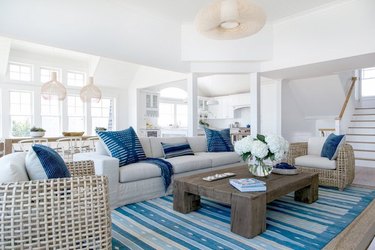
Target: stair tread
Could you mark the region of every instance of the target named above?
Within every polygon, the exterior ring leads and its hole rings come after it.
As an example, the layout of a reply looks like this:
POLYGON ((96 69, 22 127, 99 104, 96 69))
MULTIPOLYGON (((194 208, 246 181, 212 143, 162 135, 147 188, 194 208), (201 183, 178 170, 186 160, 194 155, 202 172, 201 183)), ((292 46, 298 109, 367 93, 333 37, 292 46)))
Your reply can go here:
POLYGON ((375 127, 349 127, 347 128, 356 129, 375 129, 375 127))
POLYGON ((374 116, 375 114, 375 113, 370 113, 372 114, 353 114, 353 116, 374 116))
POLYGON ((375 144, 375 142, 371 142, 357 141, 345 141, 348 143, 355 143, 370 144, 375 144))
POLYGON ((375 134, 347 134, 345 135, 354 136, 375 136, 375 134))
POLYGON ((375 107, 358 107, 354 109, 359 110, 371 109, 375 109, 375 107))
POLYGON ((355 160, 360 160, 371 161, 375 161, 375 158, 355 158, 355 160))
POLYGON ((351 120, 351 122, 375 122, 375 120, 351 120))
POLYGON ((364 152, 374 152, 375 154, 375 150, 359 149, 353 149, 353 151, 364 152))

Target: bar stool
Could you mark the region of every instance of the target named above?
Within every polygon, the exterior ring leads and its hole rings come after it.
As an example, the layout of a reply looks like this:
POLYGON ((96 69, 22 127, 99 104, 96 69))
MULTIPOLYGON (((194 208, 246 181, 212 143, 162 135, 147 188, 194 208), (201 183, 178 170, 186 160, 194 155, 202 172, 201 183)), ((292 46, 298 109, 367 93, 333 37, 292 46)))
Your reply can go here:
POLYGON ((94 152, 96 151, 95 144, 97 140, 98 142, 99 138, 98 136, 93 136, 88 138, 84 141, 87 142, 88 145, 87 146, 89 147, 87 151, 90 152, 94 152))

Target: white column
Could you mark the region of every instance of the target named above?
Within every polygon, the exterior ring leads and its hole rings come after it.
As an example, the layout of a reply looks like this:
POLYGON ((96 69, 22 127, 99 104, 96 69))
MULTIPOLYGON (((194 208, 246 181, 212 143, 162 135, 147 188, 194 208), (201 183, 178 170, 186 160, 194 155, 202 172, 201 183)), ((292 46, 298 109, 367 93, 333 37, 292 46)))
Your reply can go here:
POLYGON ((198 96, 197 83, 197 78, 198 78, 196 73, 190 73, 187 79, 188 104, 188 136, 193 136, 197 135, 198 119, 198 114, 197 107, 198 101, 197 94, 198 96))
POLYGON ((282 85, 285 80, 278 80, 276 81, 277 87, 277 109, 276 113, 277 117, 276 122, 277 122, 276 127, 277 125, 277 134, 281 136, 282 134, 282 85))
POLYGON ((256 137, 257 134, 260 133, 260 100, 261 96, 260 89, 260 74, 256 72, 257 73, 251 73, 250 76, 250 98, 251 116, 250 114, 251 122, 251 133, 252 137, 256 137))

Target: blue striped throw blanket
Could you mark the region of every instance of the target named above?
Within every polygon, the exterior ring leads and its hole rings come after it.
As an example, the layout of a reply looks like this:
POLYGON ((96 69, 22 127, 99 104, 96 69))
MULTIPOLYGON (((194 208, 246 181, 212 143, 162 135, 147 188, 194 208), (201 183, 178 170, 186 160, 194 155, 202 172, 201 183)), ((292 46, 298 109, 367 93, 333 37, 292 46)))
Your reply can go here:
POLYGON ((165 188, 165 190, 166 192, 168 188, 171 183, 171 178, 173 174, 173 169, 172 164, 162 159, 158 158, 148 158, 146 159, 139 162, 141 162, 153 164, 158 166, 161 170, 161 177, 162 177, 165 188))

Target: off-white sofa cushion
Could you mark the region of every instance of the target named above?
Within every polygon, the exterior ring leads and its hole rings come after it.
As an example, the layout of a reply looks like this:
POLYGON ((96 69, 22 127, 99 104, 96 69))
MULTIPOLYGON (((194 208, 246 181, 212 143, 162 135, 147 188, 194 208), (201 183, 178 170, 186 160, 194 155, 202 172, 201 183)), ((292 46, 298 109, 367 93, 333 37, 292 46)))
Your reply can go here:
POLYGON ((207 152, 207 141, 205 136, 195 136, 193 137, 187 137, 187 140, 190 146, 194 153, 201 152, 207 152))
POLYGON ((212 162, 212 167, 215 167, 224 165, 237 163, 241 161, 241 157, 236 153, 234 152, 199 152, 195 155, 203 156, 210 159, 212 162))
POLYGON ((27 153, 26 152, 23 152, 19 153, 14 153, 3 156, 5 157, 0 158, 0 183, 17 182, 25 181, 29 181, 29 179, 25 166, 25 157, 27 153))
POLYGON ((325 157, 321 157, 316 155, 305 155, 303 156, 302 156, 295 158, 295 164, 296 166, 307 167, 325 169, 329 169, 331 170, 336 169, 336 161, 334 160, 329 160, 329 159, 325 157))
POLYGON ((155 177, 160 177, 161 175, 161 171, 159 167, 157 165, 148 163, 137 162, 120 167, 119 172, 120 170, 120 182, 122 183, 141 180, 147 179, 155 177))
POLYGON ((308 155, 315 155, 320 156, 324 143, 326 139, 326 137, 312 137, 308 139, 308 155))
POLYGON ((164 159, 167 161, 171 163, 173 167, 174 173, 175 174, 182 173, 190 171, 199 170, 197 169, 211 168, 212 164, 211 162, 212 162, 210 158, 203 156, 192 155, 188 155, 186 156, 181 156, 173 158, 168 159, 164 159))
POLYGON ((180 143, 185 143, 187 142, 186 137, 171 137, 161 138, 151 137, 150 139, 149 137, 152 154, 152 157, 159 158, 163 158, 164 156, 164 152, 162 147, 161 142, 173 144, 180 143))

